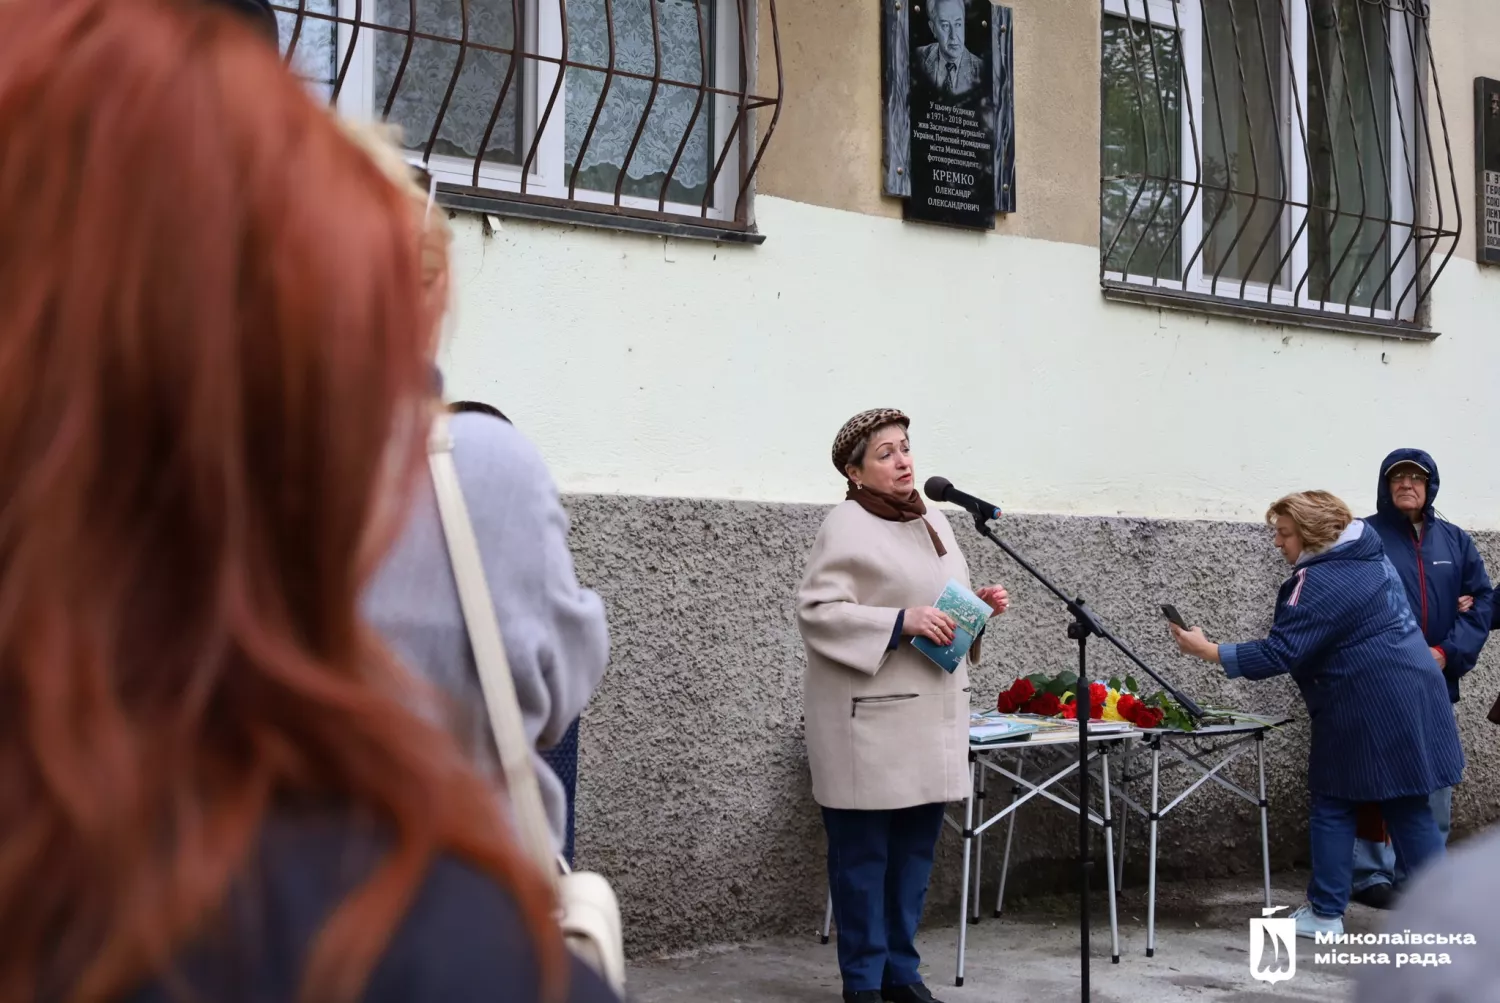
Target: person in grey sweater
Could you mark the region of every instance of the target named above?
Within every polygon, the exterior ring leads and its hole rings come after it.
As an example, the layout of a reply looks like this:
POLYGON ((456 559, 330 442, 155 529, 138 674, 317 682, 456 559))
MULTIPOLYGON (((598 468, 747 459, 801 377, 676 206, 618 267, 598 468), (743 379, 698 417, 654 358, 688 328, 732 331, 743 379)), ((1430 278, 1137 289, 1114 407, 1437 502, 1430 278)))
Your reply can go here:
MULTIPOLYGON (((568 544, 569 521, 548 470, 536 448, 510 424, 482 412, 452 415, 453 458, 482 556, 529 741, 534 750, 548 749, 563 739, 605 674, 609 648, 605 611, 600 596, 578 584, 568 544)), ((401 659, 448 698, 453 733, 475 761, 498 776, 497 755, 430 479, 421 479, 401 535, 368 588, 363 601, 365 615, 401 659)), ((562 851, 567 833, 567 800, 563 785, 539 754, 533 757, 557 850, 562 851)))
MULTIPOLYGON (((1416 878, 1399 900, 1383 931, 1392 934, 1459 936, 1461 943, 1395 945, 1372 948, 1390 953, 1393 965, 1367 966, 1358 984, 1354 1003, 1500 1003, 1500 904, 1500 826, 1493 827, 1449 850, 1445 858, 1416 878), (1393 964, 1398 953, 1422 957, 1448 955, 1449 964, 1393 964)), ((1361 952, 1373 950, 1362 945, 1361 952)))

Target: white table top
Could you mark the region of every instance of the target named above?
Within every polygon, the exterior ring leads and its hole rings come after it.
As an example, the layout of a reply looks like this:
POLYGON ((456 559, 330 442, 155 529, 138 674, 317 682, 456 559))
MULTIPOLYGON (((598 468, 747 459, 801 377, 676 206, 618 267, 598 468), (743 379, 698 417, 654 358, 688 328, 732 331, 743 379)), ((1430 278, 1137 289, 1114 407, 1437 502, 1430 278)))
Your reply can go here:
MULTIPOLYGON (((1002 749, 1013 750, 1018 748, 1063 745, 1077 746, 1078 740, 1076 731, 1064 731, 1060 730, 1046 733, 1028 733, 1027 735, 980 743, 970 742, 970 751, 982 751, 1002 749)), ((1131 727, 1124 729, 1106 732, 1089 731, 1088 743, 1111 742, 1140 738, 1143 733, 1138 729, 1131 727)))
POLYGON ((1142 735, 1158 735, 1166 737, 1180 737, 1189 738, 1213 735, 1246 734, 1281 726, 1293 722, 1293 717, 1267 717, 1262 721, 1242 721, 1231 724, 1222 724, 1205 726, 1189 732, 1170 728, 1141 729, 1142 735))

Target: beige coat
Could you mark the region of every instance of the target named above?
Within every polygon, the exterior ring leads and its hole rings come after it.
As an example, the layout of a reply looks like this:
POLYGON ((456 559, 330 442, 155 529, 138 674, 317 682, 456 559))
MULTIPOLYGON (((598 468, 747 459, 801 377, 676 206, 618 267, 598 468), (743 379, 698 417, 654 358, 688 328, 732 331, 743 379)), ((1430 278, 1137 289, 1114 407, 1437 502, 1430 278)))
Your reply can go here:
MULTIPOLYGON (((940 559, 922 522, 892 522, 869 514, 855 502, 845 501, 829 514, 818 533, 798 600, 798 620, 807 655, 804 689, 805 732, 815 802, 836 809, 880 810, 963 800, 969 787, 968 759, 969 687, 967 663, 950 675, 918 651, 905 636, 895 651, 887 650, 899 611, 934 604, 951 578, 969 587, 968 567, 944 513, 930 508, 926 517, 943 541, 947 554, 940 559)), ((979 642, 969 652, 968 664, 978 663, 979 642)))

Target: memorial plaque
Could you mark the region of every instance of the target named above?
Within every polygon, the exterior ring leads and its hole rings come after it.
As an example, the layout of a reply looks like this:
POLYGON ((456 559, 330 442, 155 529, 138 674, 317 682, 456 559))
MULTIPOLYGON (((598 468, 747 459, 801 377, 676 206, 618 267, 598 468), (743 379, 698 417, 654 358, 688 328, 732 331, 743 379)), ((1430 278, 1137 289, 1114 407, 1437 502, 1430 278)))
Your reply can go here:
MULTIPOLYGON (((882 84, 884 109, 883 190, 886 195, 905 199, 911 196, 910 167, 911 123, 910 119, 911 75, 910 28, 912 13, 909 0, 882 0, 882 84)), ((993 173, 995 210, 1000 213, 1016 212, 1014 95, 1013 74, 1013 11, 1006 6, 990 5, 989 10, 993 128, 993 173)), ((924 22, 931 11, 921 11, 917 16, 924 22)))
POLYGON ((1477 261, 1481 264, 1500 264, 1500 81, 1484 78, 1475 78, 1476 131, 1475 136, 1476 173, 1477 261))
POLYGON ((978 229, 993 229, 995 210, 995 124, 993 84, 993 8, 989 0, 923 0, 912 4, 908 35, 909 88, 908 93, 910 193, 904 204, 904 218, 978 229))
MULTIPOLYGON (((884 110, 883 191, 887 195, 904 199, 911 197, 910 164, 911 125, 910 108, 912 82, 910 32, 912 13, 910 0, 882 0, 882 81, 884 110)), ((991 85, 994 139, 993 150, 994 205, 998 213, 1016 212, 1013 58, 1013 10, 1002 5, 989 6, 990 46, 992 66, 991 85)), ((917 14, 919 21, 928 23, 928 36, 933 32, 927 15, 935 12, 925 9, 917 14)))

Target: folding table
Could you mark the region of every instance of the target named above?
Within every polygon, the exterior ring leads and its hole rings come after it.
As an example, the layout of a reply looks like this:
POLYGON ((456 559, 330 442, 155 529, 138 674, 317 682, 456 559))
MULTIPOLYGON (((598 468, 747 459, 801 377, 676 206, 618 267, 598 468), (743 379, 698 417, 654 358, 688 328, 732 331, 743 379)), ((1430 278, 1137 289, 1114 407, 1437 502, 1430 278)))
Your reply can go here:
POLYGON ((1155 916, 1159 821, 1210 781, 1259 808, 1265 905, 1271 907, 1271 894, 1264 744, 1266 733, 1293 721, 1290 717, 1253 718, 1236 714, 1241 719, 1232 724, 1208 725, 1191 732, 1162 728, 1142 730, 1143 742, 1127 752, 1116 783, 1119 798, 1126 807, 1121 825, 1117 883, 1123 883, 1127 828, 1131 810, 1149 820, 1149 861, 1146 957, 1155 956, 1155 916), (1221 775, 1228 766, 1253 750, 1257 756, 1259 793, 1253 795, 1221 775), (1168 760, 1165 766, 1168 771, 1181 767, 1197 773, 1198 777, 1163 808, 1160 804, 1164 753, 1168 760), (1151 777, 1151 801, 1149 809, 1128 796, 1127 785, 1151 777), (1139 756, 1150 752, 1150 771, 1131 774, 1131 765, 1139 756))
MULTIPOLYGON (((1012 819, 1006 842, 1005 867, 1008 863, 1015 813, 1027 802, 1038 795, 1077 814, 1081 808, 1072 800, 1058 795, 1051 788, 1078 771, 1076 729, 1070 728, 1027 735, 1016 739, 970 745, 970 791, 962 806, 962 821, 945 811, 944 822, 964 840, 960 916, 955 985, 963 986, 968 923, 978 921, 983 836, 986 831, 1004 818, 1012 819), (1011 798, 1005 806, 986 817, 985 783, 988 772, 1012 782, 1011 798), (1044 771, 1038 782, 1024 778, 1022 766, 1029 757, 1044 771), (1014 772, 1001 762, 1008 759, 1014 761, 1014 772)), ((1103 798, 1102 814, 1087 808, 1089 821, 1105 830, 1106 860, 1114 860, 1109 763, 1110 750, 1139 741, 1142 733, 1132 728, 1106 732, 1091 732, 1089 736, 1089 764, 1098 768, 1095 783, 1103 798)), ((1105 867, 1112 934, 1112 960, 1119 962, 1119 943, 1113 867, 1105 867)), ((821 936, 826 945, 832 924, 832 898, 829 894, 821 936)), ((995 915, 999 916, 1004 887, 1004 870, 995 915)))

